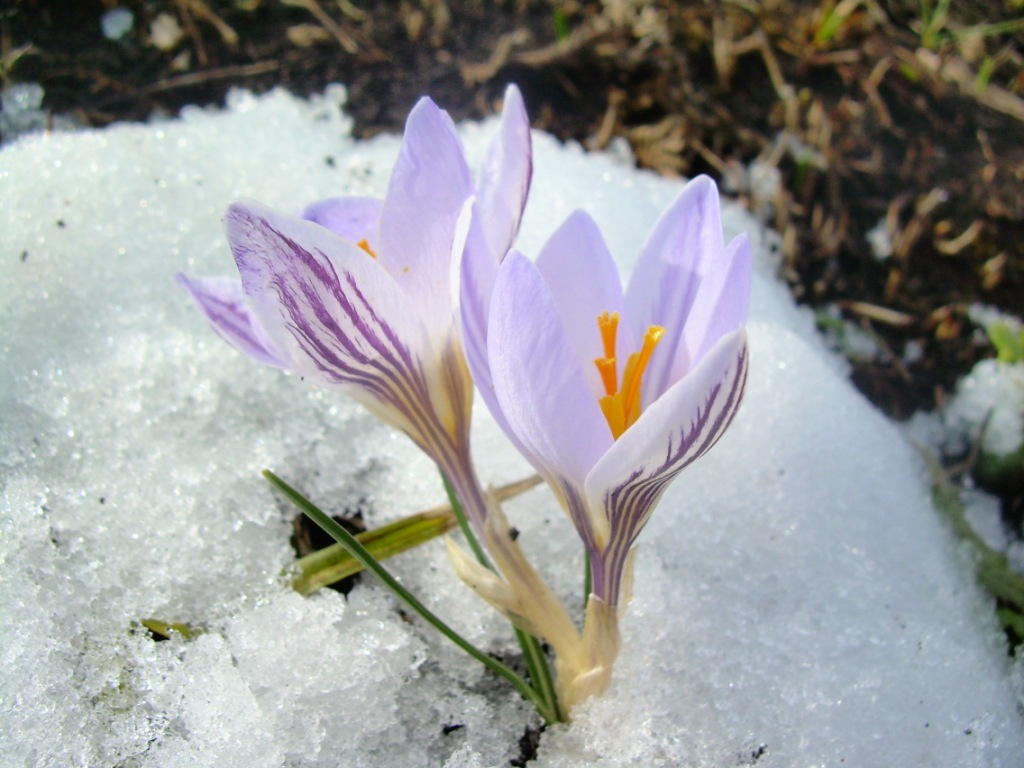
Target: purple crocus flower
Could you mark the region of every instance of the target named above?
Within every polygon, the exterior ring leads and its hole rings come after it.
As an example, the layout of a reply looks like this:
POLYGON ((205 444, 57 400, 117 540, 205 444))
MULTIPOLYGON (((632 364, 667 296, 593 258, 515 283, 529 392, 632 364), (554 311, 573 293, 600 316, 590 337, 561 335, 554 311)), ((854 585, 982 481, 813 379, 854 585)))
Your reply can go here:
MULTIPOLYGON (((732 422, 743 396, 749 360, 745 330, 751 283, 751 252, 745 235, 724 244, 716 186, 708 177, 693 179, 659 219, 642 250, 627 291, 623 292, 617 268, 594 221, 584 212, 573 213, 548 241, 535 262, 512 250, 496 269, 490 299, 463 291, 462 321, 484 339, 484 354, 469 354, 470 368, 499 424, 554 490, 584 542, 590 560, 592 583, 586 625, 569 680, 560 682, 560 699, 567 706, 606 687, 618 645, 617 613, 629 600, 629 563, 634 543, 666 487, 682 469, 708 451, 732 422)), ((463 255, 463 273, 494 256, 468 246, 463 255)))
MULTIPOLYGON (((500 131, 482 174, 478 196, 453 121, 428 98, 420 100, 408 117, 402 147, 383 200, 355 197, 331 199, 309 206, 298 218, 249 200, 231 204, 225 219, 226 234, 242 280, 179 277, 218 334, 235 347, 262 362, 291 371, 321 385, 334 386, 348 393, 381 419, 404 432, 435 461, 452 482, 473 523, 481 530, 487 509, 469 459, 469 424, 473 389, 454 320, 451 292, 452 248, 460 215, 477 194, 480 215, 486 216, 492 207, 507 203, 522 210, 529 181, 529 127, 519 91, 510 86, 500 131), (523 194, 504 200, 503 189, 519 187, 523 194), (503 158, 519 158, 511 167, 503 158)), ((497 248, 509 248, 517 231, 519 212, 502 210, 498 217, 508 222, 497 248)))

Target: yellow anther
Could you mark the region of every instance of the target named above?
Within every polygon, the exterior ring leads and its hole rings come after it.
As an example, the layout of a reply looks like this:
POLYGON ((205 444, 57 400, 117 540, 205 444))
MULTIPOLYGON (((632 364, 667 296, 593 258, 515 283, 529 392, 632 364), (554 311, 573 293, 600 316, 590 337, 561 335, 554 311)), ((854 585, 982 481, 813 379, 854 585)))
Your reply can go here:
POLYGON ((358 241, 357 246, 366 252, 370 256, 375 259, 377 258, 377 254, 375 252, 370 246, 368 240, 364 238, 364 239, 358 241))
POLYGON ((597 319, 605 356, 594 361, 602 380, 606 394, 599 402, 615 440, 638 419, 641 412, 641 387, 643 375, 656 346, 666 330, 659 326, 650 326, 644 336, 641 349, 629 356, 623 373, 621 389, 619 386, 615 353, 617 328, 619 319, 618 313, 603 312, 597 319))
POLYGON ((664 327, 652 326, 645 333, 642 347, 639 353, 631 354, 623 380, 625 419, 627 428, 635 422, 640 413, 640 387, 643 374, 657 344, 665 332, 664 327))

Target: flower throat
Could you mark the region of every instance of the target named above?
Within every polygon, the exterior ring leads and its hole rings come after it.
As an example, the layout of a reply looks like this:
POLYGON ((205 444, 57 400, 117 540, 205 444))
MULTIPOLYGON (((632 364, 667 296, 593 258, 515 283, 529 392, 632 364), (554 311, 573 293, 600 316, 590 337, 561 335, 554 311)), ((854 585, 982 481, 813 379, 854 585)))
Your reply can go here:
POLYGON ((641 412, 641 386, 643 374, 654 350, 666 330, 660 326, 650 326, 645 333, 640 351, 631 354, 626 362, 620 387, 617 372, 616 343, 619 318, 619 312, 610 313, 606 311, 597 317, 597 322, 602 340, 604 357, 595 359, 595 364, 600 374, 606 394, 598 401, 616 441, 638 419, 641 412))

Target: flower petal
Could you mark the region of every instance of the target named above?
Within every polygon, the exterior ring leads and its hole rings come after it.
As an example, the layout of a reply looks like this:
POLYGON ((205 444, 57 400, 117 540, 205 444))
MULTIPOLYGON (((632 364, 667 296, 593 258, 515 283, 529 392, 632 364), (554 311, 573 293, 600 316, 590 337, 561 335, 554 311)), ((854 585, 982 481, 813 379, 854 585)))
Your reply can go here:
POLYGON ((433 407, 425 365, 435 365, 433 358, 422 359, 431 349, 420 320, 410 302, 379 263, 355 245, 318 225, 277 213, 257 202, 233 203, 225 219, 226 230, 251 308, 275 349, 284 350, 294 371, 325 383, 343 385, 372 410, 419 441, 428 429, 421 416, 433 407))
POLYGON ((487 356, 487 327, 491 296, 500 261, 483 243, 482 231, 476 221, 479 216, 474 199, 465 205, 456 227, 456 233, 453 244, 451 289, 457 324, 469 367, 478 388, 485 394, 493 390, 487 356))
POLYGON ((387 193, 381 210, 378 236, 370 241, 379 259, 421 314, 430 337, 436 345, 444 343, 452 328, 452 318, 449 287, 451 250, 456 223, 464 203, 473 193, 472 181, 462 148, 451 119, 430 100, 426 98, 420 100, 409 115, 400 154, 390 179, 387 193))
POLYGON ((316 202, 306 207, 301 214, 301 218, 318 224, 355 243, 375 237, 383 202, 377 198, 361 197, 338 197, 316 202))
MULTIPOLYGON (((605 395, 601 378, 594 360, 605 356, 597 320, 602 312, 618 312, 621 316, 625 314, 625 303, 618 269, 595 222, 586 212, 579 210, 573 212, 548 240, 538 256, 536 264, 550 291, 564 327, 595 398, 605 395)), ((631 331, 624 317, 618 329, 618 376, 620 380, 626 360, 635 347, 631 331)))
MULTIPOLYGON (((752 276, 752 254, 747 236, 742 233, 730 242, 721 258, 707 265, 707 271, 690 311, 683 334, 689 360, 692 365, 698 363, 720 338, 744 325, 748 319, 752 276)), ((672 376, 681 377, 686 371, 674 370, 672 376)))
POLYGON ((477 195, 472 206, 472 216, 466 219, 465 240, 453 254, 453 261, 458 262, 455 302, 465 352, 478 387, 485 393, 491 389, 489 368, 486 362, 487 323, 491 294, 499 265, 514 243, 528 194, 532 171, 532 150, 529 124, 521 94, 514 85, 509 85, 506 91, 500 127, 491 143, 481 172, 477 195))
POLYGON ((508 424, 498 402, 491 374, 487 346, 487 314, 490 308, 490 299, 499 266, 484 249, 473 249, 466 246, 474 206, 472 198, 464 207, 457 226, 452 259, 452 297, 459 336, 472 380, 495 421, 520 453, 525 456, 528 452, 508 424))
POLYGON ((720 260, 724 248, 717 187, 709 177, 699 176, 688 183, 659 219, 644 246, 626 293, 630 324, 637 339, 649 325, 662 325, 666 330, 645 374, 645 401, 650 402, 667 390, 690 365, 683 339, 684 328, 702 285, 707 266, 720 260))
MULTIPOLYGON (((684 468, 709 450, 721 436, 736 414, 744 393, 748 363, 748 352, 745 329, 741 328, 722 338, 704 357, 696 367, 648 408, 634 425, 627 430, 597 463, 587 478, 585 486, 588 504, 604 508, 608 515, 612 531, 606 567, 613 570, 624 568, 629 550, 668 483, 684 468)), ((618 583, 614 577, 608 583, 618 583)))
POLYGON ((528 458, 549 482, 556 477, 579 489, 590 470, 612 442, 611 434, 600 408, 583 374, 570 341, 563 328, 548 287, 534 264, 516 251, 511 251, 501 266, 492 295, 488 339, 489 362, 497 400, 508 428, 528 458))
POLYGON ((496 262, 500 262, 514 243, 528 195, 532 173, 532 152, 529 121, 521 94, 515 85, 509 85, 506 90, 499 132, 491 142, 479 179, 474 224, 480 227, 484 238, 484 243, 496 262))
POLYGON ((241 283, 238 279, 225 277, 191 278, 180 273, 175 280, 188 291, 215 331, 225 340, 237 349, 266 364, 283 369, 289 368, 288 364, 275 350, 267 335, 250 310, 244 296, 241 283))

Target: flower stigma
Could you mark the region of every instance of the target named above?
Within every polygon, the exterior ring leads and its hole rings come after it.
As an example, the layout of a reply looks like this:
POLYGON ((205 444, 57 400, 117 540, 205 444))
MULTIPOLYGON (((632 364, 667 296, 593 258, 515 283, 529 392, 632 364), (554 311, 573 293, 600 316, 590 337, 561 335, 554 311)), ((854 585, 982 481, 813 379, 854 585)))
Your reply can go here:
POLYGON ((606 394, 598 400, 613 435, 616 440, 638 419, 641 412, 641 386, 643 374, 657 345, 666 330, 660 326, 650 326, 645 333, 640 351, 632 353, 627 360, 620 387, 617 374, 616 342, 619 319, 618 312, 610 313, 606 311, 597 317, 597 321, 602 340, 604 357, 593 360, 602 379, 606 394))

